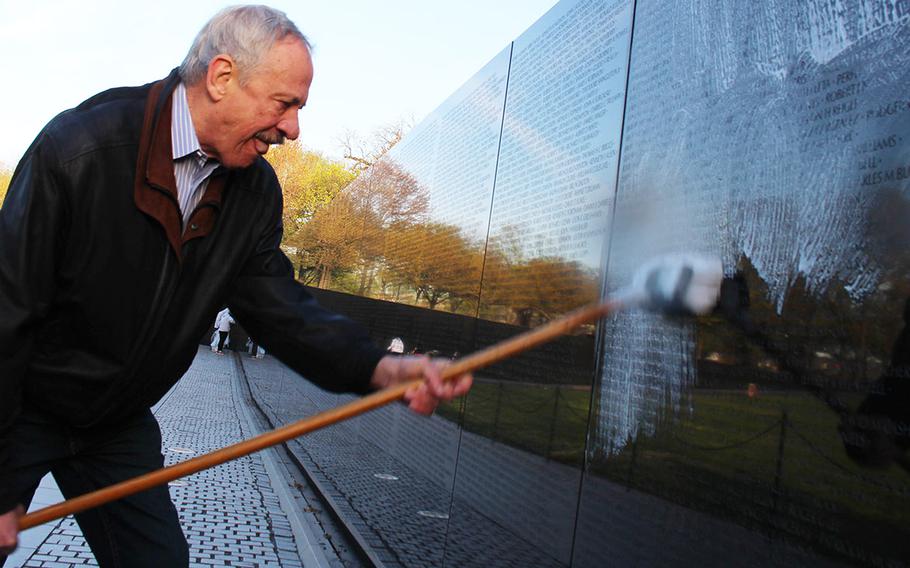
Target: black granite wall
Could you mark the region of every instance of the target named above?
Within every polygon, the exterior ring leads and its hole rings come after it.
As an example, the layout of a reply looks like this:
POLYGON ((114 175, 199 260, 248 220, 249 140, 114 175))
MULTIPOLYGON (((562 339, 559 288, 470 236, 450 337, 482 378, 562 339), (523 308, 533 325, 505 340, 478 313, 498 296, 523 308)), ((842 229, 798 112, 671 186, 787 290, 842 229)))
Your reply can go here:
MULTIPOLYGON (((617 290, 643 260, 659 254, 695 252, 720 257, 727 275, 739 284, 726 311, 688 321, 631 311, 480 374, 477 388, 427 423, 398 410, 361 422, 325 444, 343 444, 349 461, 335 461, 324 447, 303 448, 316 467, 324 467, 339 495, 394 562, 409 566, 806 565, 904 566, 910 556, 910 375, 907 371, 910 280, 910 3, 904 0, 712 1, 563 0, 491 61, 410 133, 382 162, 357 180, 311 224, 313 248, 291 251, 304 276, 328 289, 312 289, 321 302, 364 323, 384 346, 397 336, 411 349, 449 357, 478 349, 617 290), (368 487, 378 468, 396 480, 384 499, 368 487)), ((286 395, 304 397, 320 408, 336 403, 283 382, 286 395)), ((274 389, 262 388, 277 421, 291 420, 274 389)))

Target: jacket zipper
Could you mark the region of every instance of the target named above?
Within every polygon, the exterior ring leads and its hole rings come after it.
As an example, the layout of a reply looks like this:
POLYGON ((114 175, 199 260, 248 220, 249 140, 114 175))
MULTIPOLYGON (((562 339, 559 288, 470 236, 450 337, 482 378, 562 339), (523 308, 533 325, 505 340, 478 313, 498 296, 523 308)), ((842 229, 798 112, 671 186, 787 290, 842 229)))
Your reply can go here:
MULTIPOLYGON (((176 278, 169 279, 175 281, 168 287, 168 283, 172 252, 169 243, 165 242, 165 255, 160 276, 149 312, 143 327, 138 334, 138 338, 130 354, 128 363, 117 384, 122 385, 124 381, 128 381, 134 377, 136 370, 142 361, 143 347, 157 332, 164 319, 165 313, 160 307, 170 302, 163 298, 170 299, 176 286, 176 278)), ((103 413, 96 413, 95 419, 89 421, 85 426, 91 426, 105 419, 107 415, 103 413)), ((142 394, 144 390, 133 391, 127 389, 127 394, 142 394)), ((116 400, 105 397, 107 403, 116 400)), ((112 385, 113 390, 119 390, 116 386, 112 385)))
MULTIPOLYGON (((133 374, 135 366, 142 362, 137 352, 144 343, 156 335, 164 319, 165 311, 159 308, 169 305, 179 279, 179 268, 177 278, 173 278, 169 286, 166 286, 168 269, 174 255, 169 242, 165 242, 165 255, 160 277, 150 310, 150 314, 141 332, 141 339, 134 350, 129 375, 133 374)), ((194 212, 204 206, 216 206, 212 201, 198 204, 194 212)), ((187 227, 183 227, 184 232, 187 227)))

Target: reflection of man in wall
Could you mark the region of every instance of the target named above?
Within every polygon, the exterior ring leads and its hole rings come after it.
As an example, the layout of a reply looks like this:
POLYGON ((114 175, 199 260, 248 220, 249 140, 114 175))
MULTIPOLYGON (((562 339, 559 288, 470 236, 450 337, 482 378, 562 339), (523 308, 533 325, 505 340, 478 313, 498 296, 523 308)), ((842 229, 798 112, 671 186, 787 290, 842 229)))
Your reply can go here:
MULTIPOLYGON (((220 12, 200 32, 182 66, 163 80, 140 87, 108 90, 57 116, 40 133, 19 164, 0 215, 0 556, 15 548, 17 520, 45 472, 52 471, 63 494, 68 498, 162 467, 160 432, 149 409, 186 371, 197 352, 197 343, 221 306, 227 305, 255 339, 288 365, 326 389, 362 393, 422 375, 427 382, 406 395, 413 410, 430 414, 438 401, 465 393, 471 384, 468 375, 453 384, 442 384, 437 363, 426 358, 393 357, 371 343, 361 327, 318 306, 294 279, 291 265, 281 251, 281 192, 274 173, 261 156, 271 144, 298 137, 297 112, 305 103, 313 74, 308 42, 284 14, 264 7, 236 7, 220 12)), ((76 516, 101 566, 186 566, 188 549, 166 487, 160 487, 76 516)))
POLYGON ((848 455, 858 463, 869 466, 886 466, 895 461, 910 472, 910 461, 905 454, 910 448, 910 298, 908 298, 903 313, 904 326, 893 346, 891 363, 855 412, 842 418, 841 433, 848 455))
MULTIPOLYGON (((893 344, 890 363, 854 413, 842 416, 840 430, 847 454, 857 463, 872 467, 882 467, 897 463, 910 472, 910 358, 910 296, 903 305, 903 327, 893 344)), ((867 231, 865 251, 873 264, 882 267, 883 281, 899 290, 906 289, 910 272, 910 224, 906 223, 910 215, 910 194, 894 188, 876 189, 866 222, 867 231)), ((900 314, 899 304, 889 308, 900 314)))

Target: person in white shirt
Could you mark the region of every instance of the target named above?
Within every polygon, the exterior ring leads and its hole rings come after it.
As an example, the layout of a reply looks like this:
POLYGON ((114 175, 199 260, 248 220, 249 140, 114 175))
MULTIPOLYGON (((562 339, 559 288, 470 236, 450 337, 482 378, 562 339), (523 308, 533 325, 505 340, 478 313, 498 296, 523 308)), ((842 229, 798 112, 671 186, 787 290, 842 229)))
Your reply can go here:
POLYGON ((404 344, 401 338, 396 337, 391 340, 390 344, 387 349, 388 352, 393 353, 400 354, 404 353, 404 344))
POLYGON ((232 324, 236 323, 230 313, 229 309, 225 308, 216 316, 215 327, 219 333, 218 346, 216 352, 218 354, 223 354, 223 349, 225 342, 228 338, 232 324))

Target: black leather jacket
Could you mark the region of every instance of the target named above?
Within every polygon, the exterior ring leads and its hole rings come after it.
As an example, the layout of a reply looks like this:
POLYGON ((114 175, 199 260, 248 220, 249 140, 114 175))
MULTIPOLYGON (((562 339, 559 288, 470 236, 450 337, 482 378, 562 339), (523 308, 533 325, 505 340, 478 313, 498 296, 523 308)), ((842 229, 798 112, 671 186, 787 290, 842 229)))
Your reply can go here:
POLYGON ((55 117, 42 131, 19 163, 0 214, 0 514, 12 507, 15 496, 5 495, 9 429, 23 405, 37 408, 71 427, 111 424, 155 403, 186 371, 197 352, 198 342, 225 303, 234 316, 269 352, 322 387, 334 391, 367 392, 370 375, 384 352, 370 341, 364 330, 349 320, 320 307, 294 279, 292 265, 280 250, 282 198, 276 176, 265 160, 215 177, 183 231, 173 175, 170 138, 170 96, 179 79, 174 71, 167 79, 146 86, 108 90, 55 117))

